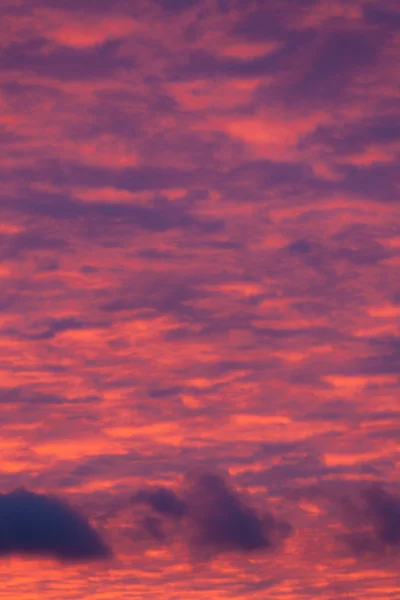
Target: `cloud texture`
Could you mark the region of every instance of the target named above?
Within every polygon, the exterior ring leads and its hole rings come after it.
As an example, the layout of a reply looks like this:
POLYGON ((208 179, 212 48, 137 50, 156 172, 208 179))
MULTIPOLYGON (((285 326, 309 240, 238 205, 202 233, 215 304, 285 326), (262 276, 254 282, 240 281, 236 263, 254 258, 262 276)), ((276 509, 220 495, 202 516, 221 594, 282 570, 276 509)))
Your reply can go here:
POLYGON ((5 510, 37 515, 30 543, 27 526, 10 533, 0 565, 0 595, 3 600, 121 598, 124 594, 145 598, 329 600, 347 596, 378 600, 399 597, 397 528, 399 487, 400 231, 399 192, 399 6, 397 0, 200 0, 196 1, 160 0, 1 0, 0 43, 0 491, 5 510), (105 563, 80 561, 64 570, 43 558, 67 553, 101 554, 103 546, 87 523, 103 533, 116 558, 105 563), (80 507, 90 521, 85 523, 43 495, 43 490, 80 507), (29 560, 17 549, 29 542, 33 549, 29 560), (70 530, 83 544, 66 546, 70 530))

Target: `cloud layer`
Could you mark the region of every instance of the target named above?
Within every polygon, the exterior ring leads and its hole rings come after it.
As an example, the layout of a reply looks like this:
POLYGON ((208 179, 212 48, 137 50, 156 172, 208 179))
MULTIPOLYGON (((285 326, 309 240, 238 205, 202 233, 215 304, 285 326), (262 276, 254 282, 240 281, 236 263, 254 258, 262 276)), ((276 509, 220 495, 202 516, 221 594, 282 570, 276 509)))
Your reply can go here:
MULTIPOLYGON (((5 598, 119 598, 126 593, 145 598, 278 598, 323 599, 351 595, 360 599, 398 597, 397 533, 399 408, 400 292, 398 284, 400 241, 399 182, 399 9, 397 0, 352 0, 197 0, 114 0, 2 0, 0 31, 0 489, 5 506, 20 487, 24 515, 49 503, 38 492, 46 490, 77 505, 104 533, 117 558, 113 561, 68 566, 68 573, 34 554, 29 561, 9 552, 0 563, 0 587, 5 598), (135 490, 141 490, 140 502, 130 503, 135 490), (188 480, 189 469, 202 471, 188 480)), ((52 530, 69 520, 59 508, 52 530)), ((77 536, 92 539, 84 525, 77 536)))

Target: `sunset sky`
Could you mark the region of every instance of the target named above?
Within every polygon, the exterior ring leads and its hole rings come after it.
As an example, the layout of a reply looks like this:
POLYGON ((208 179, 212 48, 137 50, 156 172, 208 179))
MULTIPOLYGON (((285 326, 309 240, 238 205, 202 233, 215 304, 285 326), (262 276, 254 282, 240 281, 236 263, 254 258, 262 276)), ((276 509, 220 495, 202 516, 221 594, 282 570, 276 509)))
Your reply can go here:
POLYGON ((400 72, 400 5, 398 0, 0 0, 0 600, 334 600, 400 599, 400 72))

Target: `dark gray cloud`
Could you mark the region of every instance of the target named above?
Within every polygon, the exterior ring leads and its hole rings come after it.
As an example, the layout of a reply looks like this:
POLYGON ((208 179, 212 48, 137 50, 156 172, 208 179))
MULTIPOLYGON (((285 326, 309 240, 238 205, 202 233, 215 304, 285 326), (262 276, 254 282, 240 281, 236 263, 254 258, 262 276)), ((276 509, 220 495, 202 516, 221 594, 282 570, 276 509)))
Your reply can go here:
POLYGON ((352 224, 354 225, 344 227, 339 233, 334 235, 323 243, 299 238, 286 247, 289 253, 319 271, 325 272, 329 269, 335 268, 338 263, 345 261, 357 266, 365 266, 373 264, 390 257, 391 253, 380 243, 375 238, 377 234, 373 227, 370 227, 359 224, 352 224))
POLYGON ((358 265, 365 265, 377 262, 389 257, 390 253, 386 250, 384 246, 374 239, 377 233, 373 227, 369 227, 361 224, 353 224, 344 227, 341 231, 332 237, 331 240, 336 246, 332 252, 333 258, 337 259, 346 260, 358 265))
MULTIPOLYGON (((110 185, 120 189, 131 191, 154 190, 192 186, 208 175, 202 170, 185 170, 178 167, 165 167, 158 165, 119 169, 105 169, 101 167, 92 167, 71 163, 63 163, 56 161, 50 161, 44 168, 44 178, 50 177, 53 183, 70 183, 72 177, 77 184, 91 186, 110 185)), ((41 180, 41 174, 38 179, 41 180)))
POLYGON ((361 373, 368 374, 392 374, 397 375, 400 371, 400 351, 395 351, 393 352, 366 356, 358 360, 356 370, 361 373))
POLYGON ((3 330, 8 336, 22 340, 51 340, 59 333, 82 329, 91 325, 73 317, 64 317, 62 318, 55 318, 43 319, 31 325, 31 327, 26 329, 8 328, 3 330))
POLYGON ((368 24, 383 26, 389 31, 398 31, 400 28, 400 11, 396 9, 394 4, 392 8, 379 3, 367 3, 364 8, 365 19, 368 24))
POLYGON ((292 0, 286 1, 284 0, 278 3, 260 3, 262 8, 244 14, 242 18, 235 24, 230 33, 234 36, 236 36, 250 42, 264 41, 272 39, 293 39, 298 32, 290 27, 289 22, 294 10, 300 8, 304 11, 309 11, 316 0, 292 0))
MULTIPOLYGON (((153 206, 144 206, 131 204, 99 202, 87 203, 76 200, 66 195, 48 194, 37 194, 26 192, 26 195, 15 200, 9 208, 29 214, 61 220, 67 220, 72 219, 78 222, 88 222, 92 228, 96 225, 107 224, 133 225, 154 232, 161 232, 175 228, 188 228, 203 233, 213 233, 224 228, 223 220, 198 218, 190 214, 188 206, 178 205, 162 199, 155 201, 153 206)), ((6 255, 12 256, 23 250, 36 249, 44 249, 63 248, 66 244, 50 238, 41 241, 34 236, 27 234, 9 241, 8 245, 4 251, 6 255)), ((153 189, 154 182, 149 182, 150 189, 153 189)), ((2 201, 3 206, 7 205, 7 201, 2 201)), ((121 189, 126 189, 124 185, 121 189)))
POLYGON ((306 148, 311 145, 316 144, 323 147, 329 152, 338 157, 339 161, 354 152, 360 152, 366 148, 370 144, 388 143, 396 141, 400 138, 400 130, 399 115, 397 111, 392 111, 387 114, 383 114, 378 117, 374 115, 362 118, 351 123, 347 123, 340 127, 337 123, 335 127, 329 126, 323 126, 317 127, 315 131, 308 135, 304 136, 299 145, 300 148, 306 148))
POLYGON ((102 45, 87 49, 75 49, 62 46, 54 46, 41 37, 24 42, 15 42, 4 48, 0 54, 0 69, 7 70, 26 71, 44 76, 52 77, 59 80, 80 80, 109 77, 122 68, 128 69, 135 67, 133 58, 119 57, 118 52, 121 43, 115 41, 107 42, 102 45))
POLYGON ((368 166, 340 165, 340 170, 343 180, 337 186, 337 188, 347 192, 354 193, 360 197, 365 197, 375 201, 385 202, 386 203, 391 202, 395 203, 398 202, 398 183, 400 179, 396 163, 390 163, 374 164, 368 166))
POLYGON ((37 10, 39 7, 63 10, 70 12, 89 13, 97 13, 101 14, 107 11, 108 14, 119 5, 122 3, 117 0, 86 0, 84 5, 78 0, 57 0, 57 4, 56 7, 52 0, 26 0, 22 3, 17 3, 12 0, 5 0, 2 4, 2 9, 3 13, 15 16, 22 16, 33 10, 37 10))
POLYGON ((255 186, 259 186, 263 191, 268 193, 268 189, 284 185, 286 187, 291 184, 295 184, 299 182, 303 185, 313 184, 315 188, 317 180, 309 166, 300 163, 266 160, 257 160, 240 164, 231 170, 226 176, 226 183, 230 184, 233 186, 243 182, 248 182, 255 186))
POLYGON ((332 92, 335 86, 344 84, 352 73, 355 70, 368 65, 377 58, 379 46, 378 41, 372 36, 358 30, 338 30, 331 33, 328 38, 320 47, 313 64, 303 80, 303 85, 309 88, 311 92, 321 92, 324 87, 324 94, 332 92))
MULTIPOLYGON (((387 30, 383 28, 378 28, 368 31, 359 27, 353 28, 344 20, 338 19, 334 28, 329 28, 325 31, 317 32, 311 29, 302 32, 302 38, 297 44, 294 52, 289 53, 290 45, 284 52, 282 65, 293 73, 290 78, 285 78, 281 68, 282 78, 271 91, 276 101, 282 101, 286 107, 296 111, 308 111, 312 108, 323 107, 333 107, 335 102, 346 102, 353 90, 352 85, 356 77, 369 70, 373 69, 379 64, 382 49, 387 41, 387 30)), ((293 35, 289 32, 289 38, 293 35)))
POLYGON ((18 404, 35 405, 62 404, 65 400, 65 399, 56 395, 43 393, 37 391, 27 386, 22 386, 20 387, 4 387, 0 388, 0 404, 18 404))
MULTIPOLYGON (((197 299, 205 298, 207 294, 197 287, 193 280, 175 276, 168 272, 163 273, 150 271, 137 274, 135 278, 120 289, 115 291, 106 302, 102 305, 102 309, 110 313, 116 313, 136 309, 150 309, 179 316, 180 319, 192 321, 194 319, 200 320, 203 312, 195 308, 194 304, 197 299)), ((199 278, 196 284, 200 284, 199 278)))
POLYGON ((377 486, 373 486, 364 491, 364 496, 367 506, 367 514, 372 520, 376 535, 380 542, 386 545, 393 546, 400 545, 400 498, 389 493, 377 486))
MULTIPOLYGON (((227 552, 239 552, 246 553, 276 548, 276 544, 288 536, 292 530, 291 526, 285 521, 278 520, 268 511, 261 515, 244 501, 236 491, 227 484, 221 476, 213 473, 203 473, 189 478, 189 485, 182 493, 182 499, 169 489, 161 488, 154 491, 144 490, 139 491, 132 500, 136 502, 145 502, 158 514, 175 519, 180 532, 186 539, 194 555, 209 558, 216 554, 227 552)), ((153 536, 158 539, 160 524, 157 524, 157 534, 153 536)), ((145 528, 151 532, 151 528, 145 528)))
POLYGON ((5 556, 9 555, 50 556, 62 561, 88 561, 96 559, 105 559, 111 557, 111 551, 85 518, 69 506, 57 498, 27 491, 22 488, 9 493, 0 495, 0 555, 5 556))
POLYGON ((153 398, 164 398, 174 396, 182 392, 184 388, 179 386, 175 386, 171 387, 154 389, 149 390, 149 395, 153 398))
POLYGON ((218 58, 203 50, 197 50, 191 52, 183 65, 174 67, 169 70, 168 74, 171 80, 191 80, 206 77, 237 77, 242 78, 253 77, 276 72, 280 66, 280 51, 276 51, 276 55, 269 53, 264 56, 250 59, 230 58, 218 58))
POLYGON ((206 473, 195 478, 189 491, 188 500, 190 507, 190 514, 195 526, 192 542, 196 548, 214 553, 229 551, 250 552, 274 547, 274 537, 277 532, 280 537, 286 537, 291 531, 291 526, 286 522, 276 520, 272 514, 268 512, 261 516, 252 508, 246 504, 235 490, 229 488, 226 482, 220 476, 215 474, 206 473))
POLYGON ((187 513, 187 504, 183 500, 179 499, 174 492, 165 488, 158 488, 160 489, 146 491, 146 490, 139 491, 133 499, 133 502, 145 502, 155 511, 163 515, 179 519, 187 513))
POLYGON ((165 534, 163 530, 162 523, 161 519, 156 518, 147 516, 143 519, 142 524, 145 530, 149 533, 151 537, 162 543, 165 539, 165 534))
POLYGON ((357 493, 351 492, 342 497, 341 502, 342 517, 349 532, 338 537, 350 546, 352 551, 359 555, 384 553, 388 550, 394 550, 400 548, 400 497, 385 490, 378 483, 371 483, 370 487, 365 487, 357 493))
POLYGON ((26 252, 53 252, 57 251, 62 252, 68 245, 66 241, 51 235, 38 231, 28 231, 12 235, 0 235, 0 258, 4 260, 18 258, 26 252))
POLYGON ((160 4, 165 11, 172 13, 179 13, 183 11, 193 7, 199 4, 201 4, 201 0, 156 0, 158 4, 160 4))
POLYGON ((385 337, 380 336, 371 339, 370 346, 373 352, 359 359, 358 364, 364 372, 377 373, 398 374, 400 371, 400 337, 390 336, 385 337))

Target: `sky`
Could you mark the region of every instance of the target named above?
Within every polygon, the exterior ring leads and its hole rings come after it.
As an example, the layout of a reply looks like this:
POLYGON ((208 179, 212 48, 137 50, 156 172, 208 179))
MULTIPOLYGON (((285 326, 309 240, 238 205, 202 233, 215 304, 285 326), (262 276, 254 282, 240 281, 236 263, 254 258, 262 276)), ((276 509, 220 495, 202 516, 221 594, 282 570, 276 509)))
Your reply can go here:
POLYGON ((270 600, 395 599, 400 597, 400 285, 400 168, 400 6, 393 0, 0 0, 0 553, 0 600, 154 600, 270 600))

